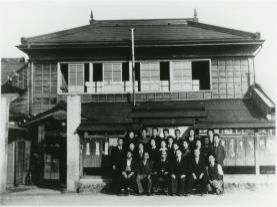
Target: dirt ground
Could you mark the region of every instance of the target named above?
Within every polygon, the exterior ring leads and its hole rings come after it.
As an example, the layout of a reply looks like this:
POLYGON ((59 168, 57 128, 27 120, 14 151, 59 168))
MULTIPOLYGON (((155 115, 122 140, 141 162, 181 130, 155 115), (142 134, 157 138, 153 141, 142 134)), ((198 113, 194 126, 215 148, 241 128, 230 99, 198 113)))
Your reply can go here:
POLYGON ((192 195, 187 197, 169 196, 121 196, 101 194, 88 194, 66 193, 62 193, 58 191, 37 189, 24 192, 17 192, 2 194, 0 200, 0 205, 70 205, 74 205, 113 206, 120 206, 124 205, 133 206, 150 206, 148 205, 161 206, 177 206, 181 205, 188 206, 194 205, 209 206, 215 205, 250 206, 277 206, 277 196, 276 191, 271 189, 263 189, 252 191, 250 190, 228 191, 223 195, 218 196, 216 195, 207 195, 203 196, 197 195, 192 195))

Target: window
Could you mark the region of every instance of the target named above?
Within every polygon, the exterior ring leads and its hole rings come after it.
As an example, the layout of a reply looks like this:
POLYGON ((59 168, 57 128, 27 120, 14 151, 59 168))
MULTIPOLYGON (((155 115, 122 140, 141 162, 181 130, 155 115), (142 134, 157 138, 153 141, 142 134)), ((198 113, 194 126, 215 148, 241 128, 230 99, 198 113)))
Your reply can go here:
POLYGON ((69 92, 83 92, 84 90, 84 64, 68 64, 68 76, 69 74, 68 82, 68 86, 69 92))
POLYGON ((94 63, 93 66, 93 81, 95 82, 99 81, 103 81, 103 68, 102 63, 94 63))
POLYGON ((68 92, 68 64, 62 64, 60 65, 61 77, 60 90, 63 92, 68 92))
POLYGON ((160 62, 160 79, 161 81, 168 80, 169 82, 170 78, 169 65, 169 62, 160 62))
POLYGON ((122 67, 121 63, 105 63, 104 66, 104 81, 111 82, 117 82, 122 81, 122 67))
POLYGON ((129 63, 128 62, 124 62, 123 64, 122 62, 122 81, 129 81, 129 63))
POLYGON ((210 88, 210 66, 209 61, 192 61, 191 66, 192 64, 192 74, 193 86, 193 90, 209 90, 210 88))
POLYGON ((160 76, 159 63, 155 62, 147 62, 145 63, 141 63, 140 68, 141 76, 141 80, 144 81, 158 81, 160 80, 160 76))

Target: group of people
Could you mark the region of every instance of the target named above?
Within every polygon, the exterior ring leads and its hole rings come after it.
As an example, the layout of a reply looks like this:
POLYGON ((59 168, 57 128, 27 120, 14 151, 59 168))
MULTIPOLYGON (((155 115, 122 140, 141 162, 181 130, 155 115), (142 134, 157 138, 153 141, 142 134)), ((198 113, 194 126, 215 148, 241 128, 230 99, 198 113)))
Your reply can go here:
POLYGON ((212 129, 207 130, 207 136, 201 138, 195 134, 194 129, 190 128, 187 136, 181 136, 181 131, 175 128, 175 137, 171 136, 168 129, 163 129, 163 137, 159 136, 158 128, 153 128, 151 137, 147 135, 147 131, 144 127, 139 136, 135 136, 134 131, 128 131, 126 138, 118 138, 117 145, 111 152, 111 156, 113 175, 113 182, 112 184, 114 193, 119 194, 134 194, 141 195, 164 194, 186 196, 198 192, 202 195, 209 193, 221 194, 224 190, 223 179, 223 172, 222 168, 225 155, 225 148, 221 145, 219 134, 215 134, 212 129))

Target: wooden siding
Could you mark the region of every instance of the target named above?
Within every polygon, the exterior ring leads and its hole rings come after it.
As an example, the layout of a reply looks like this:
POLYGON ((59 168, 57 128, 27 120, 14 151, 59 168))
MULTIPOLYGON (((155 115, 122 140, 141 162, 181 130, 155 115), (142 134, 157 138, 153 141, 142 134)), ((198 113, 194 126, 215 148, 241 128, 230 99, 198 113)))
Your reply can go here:
MULTIPOLYGON (((253 58, 243 57, 237 58, 231 57, 229 58, 215 58, 211 59, 211 75, 210 73, 211 81, 211 90, 203 91, 177 92, 147 93, 140 92, 136 94, 136 101, 160 101, 167 100, 165 101, 176 100, 196 100, 216 98, 242 98, 246 93, 249 87, 254 81, 254 75, 253 58)), ((66 95, 57 95, 57 62, 34 62, 32 65, 33 76, 31 98, 31 113, 35 115, 51 108, 58 102, 61 100, 66 100, 66 95)), ((126 93, 111 94, 86 94, 82 95, 82 102, 126 102, 131 100, 131 95, 126 93)))

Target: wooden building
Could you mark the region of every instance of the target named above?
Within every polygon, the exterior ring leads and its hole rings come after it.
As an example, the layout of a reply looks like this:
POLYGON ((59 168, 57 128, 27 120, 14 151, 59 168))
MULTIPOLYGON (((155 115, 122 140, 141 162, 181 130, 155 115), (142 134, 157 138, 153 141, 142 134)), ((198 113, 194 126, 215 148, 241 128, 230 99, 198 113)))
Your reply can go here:
POLYGON ((88 25, 49 34, 22 39, 18 48, 29 56, 28 89, 28 105, 30 112, 34 117, 26 125, 33 136, 32 149, 39 153, 40 183, 60 183, 67 184, 67 190, 74 190, 77 182, 82 176, 104 174, 109 166, 109 152, 117 137, 124 136, 126 130, 157 126, 161 129, 166 126, 171 132, 178 127, 184 132, 189 126, 199 129, 200 135, 204 135, 209 127, 220 133, 227 151, 227 157, 225 161, 225 171, 231 173, 252 173, 275 172, 275 165, 271 155, 275 152, 275 105, 255 81, 255 69, 254 58, 263 43, 259 33, 253 33, 200 23, 196 16, 192 18, 180 19, 116 20, 97 20, 91 19, 88 25), (135 54, 135 107, 132 103, 132 65, 130 28, 135 28, 134 36, 135 54), (67 169, 64 163, 67 159, 67 169))
POLYGON ((1 58, 1 82, 2 80, 1 89, 1 99, 8 101, 6 103, 2 103, 1 108, 3 111, 7 110, 8 116, 1 116, 3 124, 7 127, 0 130, 4 135, 0 140, 5 142, 0 144, 4 148, 0 150, 6 152, 5 156, 1 157, 5 169, 1 172, 1 176, 3 172, 4 181, 3 188, 1 183, 1 192, 5 187, 14 187, 22 184, 26 184, 26 179, 30 169, 30 159, 31 139, 26 128, 22 127, 28 116, 27 102, 28 102, 27 78, 28 64, 23 58, 1 58))

